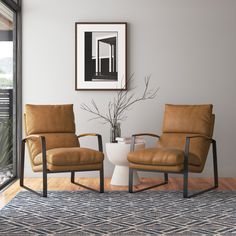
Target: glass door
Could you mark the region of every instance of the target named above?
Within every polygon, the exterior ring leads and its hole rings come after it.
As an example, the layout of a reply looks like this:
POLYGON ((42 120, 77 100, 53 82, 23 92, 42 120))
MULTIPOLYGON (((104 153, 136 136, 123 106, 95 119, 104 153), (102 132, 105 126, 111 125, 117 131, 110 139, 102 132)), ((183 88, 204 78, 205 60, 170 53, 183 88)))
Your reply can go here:
POLYGON ((7 185, 10 181, 16 177, 16 150, 15 134, 16 114, 15 110, 16 104, 15 93, 16 85, 16 66, 15 62, 16 52, 16 42, 15 38, 16 26, 16 13, 13 11, 6 5, 0 2, 0 189, 7 185))

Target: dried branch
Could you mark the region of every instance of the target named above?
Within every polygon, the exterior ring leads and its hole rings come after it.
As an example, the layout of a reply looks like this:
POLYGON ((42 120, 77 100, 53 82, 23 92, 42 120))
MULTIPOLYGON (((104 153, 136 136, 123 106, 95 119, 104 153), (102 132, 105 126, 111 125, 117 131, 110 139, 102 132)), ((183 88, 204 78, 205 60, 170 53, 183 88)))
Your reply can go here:
MULTIPOLYGON (((116 125, 118 121, 122 121, 126 119, 127 117, 124 113, 129 110, 132 105, 141 101, 153 99, 155 98, 159 89, 159 88, 152 90, 149 89, 150 82, 151 76, 146 76, 144 82, 145 85, 144 90, 141 96, 139 97, 135 97, 135 94, 130 92, 136 88, 137 87, 130 88, 130 90, 124 90, 125 87, 122 88, 122 90, 118 91, 116 95, 113 100, 108 103, 108 110, 106 114, 101 114, 97 105, 94 100, 91 101, 91 105, 86 105, 84 102, 81 106, 81 109, 86 111, 92 113, 95 117, 89 120, 97 119, 101 119, 104 120, 104 123, 110 123, 111 127, 116 125)), ((133 79, 133 74, 128 80, 128 84, 130 84, 133 79)))

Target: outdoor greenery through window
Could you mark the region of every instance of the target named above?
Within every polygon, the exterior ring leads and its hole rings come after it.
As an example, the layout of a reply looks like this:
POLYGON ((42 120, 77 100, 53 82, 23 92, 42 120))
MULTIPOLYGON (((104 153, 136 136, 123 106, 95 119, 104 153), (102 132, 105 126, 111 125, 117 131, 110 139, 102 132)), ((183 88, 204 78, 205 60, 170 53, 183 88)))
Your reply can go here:
POLYGON ((3 89, 12 89, 13 87, 13 42, 4 41, 0 41, 0 88, 3 89))
POLYGON ((13 118, 13 94, 14 85, 13 87, 14 76, 13 72, 14 46, 13 40, 14 30, 14 13, 7 7, 0 2, 0 187, 7 182, 12 179, 14 175, 13 156, 13 118))

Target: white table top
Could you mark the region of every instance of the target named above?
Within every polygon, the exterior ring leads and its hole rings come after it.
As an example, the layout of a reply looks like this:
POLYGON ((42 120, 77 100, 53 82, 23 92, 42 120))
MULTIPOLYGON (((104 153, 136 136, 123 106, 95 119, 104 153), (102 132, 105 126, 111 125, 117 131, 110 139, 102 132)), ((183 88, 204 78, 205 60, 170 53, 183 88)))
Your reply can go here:
MULTIPOLYGON (((108 142, 110 143, 106 143, 106 145, 131 145, 131 143, 112 143, 108 142)), ((137 142, 139 143, 135 143, 135 145, 142 145, 147 143, 144 142, 137 142)))

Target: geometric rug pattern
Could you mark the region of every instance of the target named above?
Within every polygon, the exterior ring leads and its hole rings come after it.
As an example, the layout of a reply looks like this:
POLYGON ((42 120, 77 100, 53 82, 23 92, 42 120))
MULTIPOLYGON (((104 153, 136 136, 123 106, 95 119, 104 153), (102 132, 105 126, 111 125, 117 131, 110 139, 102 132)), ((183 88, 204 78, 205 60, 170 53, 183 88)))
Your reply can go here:
POLYGON ((47 198, 43 198, 26 191, 19 193, 13 200, 0 211, 0 235, 132 235, 136 236, 141 235, 236 235, 236 191, 213 191, 188 199, 183 199, 181 191, 149 191, 131 194, 127 192, 121 191, 106 192, 101 194, 90 191, 76 191, 72 192, 64 191, 50 191, 47 198))

